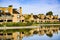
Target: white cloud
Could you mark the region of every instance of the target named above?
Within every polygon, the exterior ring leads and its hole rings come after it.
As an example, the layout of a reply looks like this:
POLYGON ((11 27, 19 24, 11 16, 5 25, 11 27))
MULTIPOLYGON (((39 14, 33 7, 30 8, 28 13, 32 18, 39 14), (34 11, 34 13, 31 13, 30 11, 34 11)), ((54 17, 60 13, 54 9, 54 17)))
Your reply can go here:
POLYGON ((33 12, 35 14, 39 13, 37 14, 42 13, 46 14, 46 12, 51 11, 53 11, 55 16, 55 14, 59 14, 59 11, 57 10, 60 10, 58 7, 60 7, 59 5, 49 5, 46 4, 42 5, 22 5, 23 9, 23 13, 32 13, 33 12))
MULTIPOLYGON (((59 12, 60 14, 60 7, 57 0, 37 0, 37 2, 33 0, 34 4, 33 2, 32 4, 30 0, 28 4, 24 4, 23 5, 24 1, 25 0, 18 0, 20 1, 14 0, 6 0, 2 2, 0 2, 1 5, 0 6, 7 6, 12 4, 15 8, 20 8, 18 7, 22 6, 24 15, 26 13, 30 14, 31 13, 38 14, 36 13, 40 14, 38 13, 42 13, 46 14, 46 12, 51 11, 55 12, 53 13, 55 14, 59 14, 60 16, 59 12)), ((26 0, 25 2, 26 3, 26 0)))

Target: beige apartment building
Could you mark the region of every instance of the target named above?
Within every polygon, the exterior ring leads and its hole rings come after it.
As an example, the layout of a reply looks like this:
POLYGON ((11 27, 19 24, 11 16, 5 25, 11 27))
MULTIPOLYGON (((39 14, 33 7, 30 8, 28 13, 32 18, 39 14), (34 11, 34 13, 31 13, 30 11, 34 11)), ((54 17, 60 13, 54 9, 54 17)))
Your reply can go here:
POLYGON ((5 22, 3 21, 8 22, 24 22, 24 23, 28 21, 31 22, 38 22, 36 23, 43 22, 58 22, 59 20, 58 21, 58 16, 56 15, 45 15, 43 14, 33 15, 33 13, 29 14, 22 14, 22 7, 18 8, 20 9, 18 10, 12 7, 14 6, 10 5, 7 7, 0 7, 0 22, 5 22))

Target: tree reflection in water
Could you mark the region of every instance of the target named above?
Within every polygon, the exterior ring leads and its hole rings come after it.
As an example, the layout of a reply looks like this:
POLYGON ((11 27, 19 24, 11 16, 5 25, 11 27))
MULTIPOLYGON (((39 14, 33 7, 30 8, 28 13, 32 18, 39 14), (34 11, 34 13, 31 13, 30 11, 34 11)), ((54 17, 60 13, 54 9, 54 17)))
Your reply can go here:
MULTIPOLYGON (((32 35, 34 35, 34 34, 36 35, 37 34, 44 36, 44 34, 46 34, 46 36, 48 36, 48 37, 53 37, 53 34, 58 32, 59 29, 58 28, 56 29, 56 27, 43 27, 39 29, 39 31, 37 31, 36 29, 15 29, 14 30, 12 29, 8 31, 8 30, 6 30, 7 33, 10 32, 14 33, 14 32, 18 32, 15 35, 17 35, 16 39, 17 38, 17 40, 22 40, 24 37, 27 37, 28 38, 30 36, 32 37, 32 35), (54 29, 55 28, 55 29, 54 29), (17 35, 18 34, 18 35, 17 35)), ((41 37, 41 36, 38 36, 41 37)))
POLYGON ((53 37, 53 34, 45 34, 49 37, 53 37))

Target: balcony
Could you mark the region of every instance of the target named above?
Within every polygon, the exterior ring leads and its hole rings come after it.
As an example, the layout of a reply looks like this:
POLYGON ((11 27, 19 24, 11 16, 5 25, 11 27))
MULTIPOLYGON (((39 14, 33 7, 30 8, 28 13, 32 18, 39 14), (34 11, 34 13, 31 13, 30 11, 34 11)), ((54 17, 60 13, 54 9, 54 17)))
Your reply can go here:
POLYGON ((0 16, 0 19, 12 19, 12 16, 0 16))

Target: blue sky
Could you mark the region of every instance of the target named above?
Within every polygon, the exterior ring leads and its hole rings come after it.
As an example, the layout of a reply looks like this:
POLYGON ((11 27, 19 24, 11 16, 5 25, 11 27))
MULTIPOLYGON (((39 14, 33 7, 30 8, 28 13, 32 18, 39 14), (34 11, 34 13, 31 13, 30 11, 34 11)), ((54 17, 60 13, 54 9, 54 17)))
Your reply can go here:
POLYGON ((21 6, 23 9, 23 14, 26 14, 24 13, 29 14, 31 13, 36 14, 40 14, 38 13, 42 14, 40 13, 46 14, 46 12, 51 11, 55 14, 53 15, 58 15, 56 14, 60 15, 60 0, 0 0, 0 6, 3 7, 8 7, 9 5, 13 5, 14 8, 19 8, 21 6))

